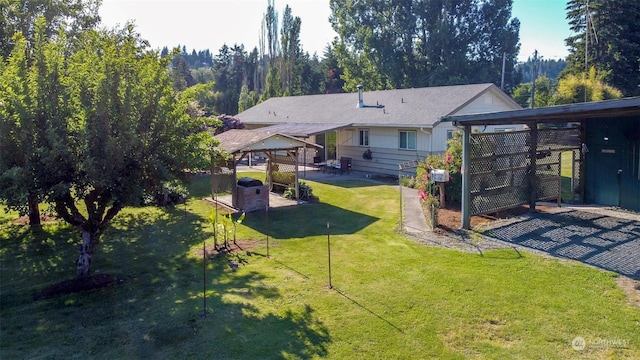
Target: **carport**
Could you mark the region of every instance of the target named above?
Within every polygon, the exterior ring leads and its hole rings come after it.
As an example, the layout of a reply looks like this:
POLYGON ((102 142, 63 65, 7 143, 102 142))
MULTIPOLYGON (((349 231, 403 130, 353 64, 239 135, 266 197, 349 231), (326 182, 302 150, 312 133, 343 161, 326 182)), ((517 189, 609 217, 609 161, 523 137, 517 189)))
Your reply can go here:
MULTIPOLYGON (((238 203, 237 165, 250 153, 263 152, 268 159, 267 173, 266 177, 269 191, 275 186, 294 187, 296 199, 299 203, 299 153, 302 148, 304 152, 308 147, 321 149, 323 147, 285 134, 260 129, 250 130, 242 130, 234 129, 214 136, 220 142, 216 149, 225 152, 224 164, 231 170, 229 185, 231 189, 233 207, 237 207, 238 203)), ((220 175, 218 168, 221 164, 213 160, 212 177, 212 195, 215 199, 215 192, 219 191, 216 187, 216 177, 220 175)))
POLYGON ((535 211, 536 201, 559 198, 560 184, 560 153, 571 150, 574 154, 573 166, 577 177, 576 184, 571 188, 576 192, 579 202, 618 207, 640 212, 640 97, 623 99, 501 112, 442 117, 441 122, 452 122, 463 130, 462 199, 462 229, 470 229, 470 216, 494 212, 528 204, 531 211, 535 211), (518 132, 489 134, 471 131, 487 125, 504 125, 508 124, 525 124, 528 130, 518 132))

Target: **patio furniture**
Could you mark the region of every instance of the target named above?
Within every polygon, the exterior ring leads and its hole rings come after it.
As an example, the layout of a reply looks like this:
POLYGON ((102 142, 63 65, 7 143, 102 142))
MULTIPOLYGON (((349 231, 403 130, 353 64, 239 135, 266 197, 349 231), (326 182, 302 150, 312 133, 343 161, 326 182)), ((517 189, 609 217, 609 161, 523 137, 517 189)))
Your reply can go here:
POLYGON ((349 157, 341 157, 339 167, 336 169, 339 169, 341 174, 346 172, 349 173, 351 172, 352 164, 352 159, 349 157))

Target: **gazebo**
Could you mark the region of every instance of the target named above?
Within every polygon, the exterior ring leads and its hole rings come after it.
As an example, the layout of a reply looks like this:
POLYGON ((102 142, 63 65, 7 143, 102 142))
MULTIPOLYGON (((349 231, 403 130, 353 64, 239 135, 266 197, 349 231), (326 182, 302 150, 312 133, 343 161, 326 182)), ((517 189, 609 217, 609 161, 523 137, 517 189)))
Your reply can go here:
MULTIPOLYGON (((269 191, 276 186, 295 188, 296 201, 300 202, 299 185, 299 154, 301 149, 312 148, 322 148, 322 146, 280 133, 258 129, 252 130, 242 130, 234 129, 214 136, 220 142, 216 149, 224 152, 229 156, 226 160, 227 167, 231 170, 231 179, 230 183, 233 207, 238 208, 238 200, 239 196, 237 179, 237 165, 251 153, 264 153, 268 160, 266 172, 266 181, 269 191)), ((218 164, 213 163, 212 168, 212 196, 215 191, 215 177, 221 173, 217 170, 218 164)))

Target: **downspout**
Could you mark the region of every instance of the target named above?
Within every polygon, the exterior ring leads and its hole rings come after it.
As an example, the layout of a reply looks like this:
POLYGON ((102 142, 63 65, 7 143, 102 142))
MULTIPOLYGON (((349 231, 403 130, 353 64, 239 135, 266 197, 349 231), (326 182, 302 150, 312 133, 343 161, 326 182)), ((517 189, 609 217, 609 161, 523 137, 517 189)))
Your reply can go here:
MULTIPOLYGON (((432 132, 428 132, 424 130, 424 127, 421 127, 419 128, 420 132, 427 134, 428 136, 429 134, 429 145, 430 143, 429 150, 429 155, 430 157, 433 153, 432 151, 433 145, 432 136, 432 132)), ((431 128, 432 130, 433 132, 433 128, 431 128)))

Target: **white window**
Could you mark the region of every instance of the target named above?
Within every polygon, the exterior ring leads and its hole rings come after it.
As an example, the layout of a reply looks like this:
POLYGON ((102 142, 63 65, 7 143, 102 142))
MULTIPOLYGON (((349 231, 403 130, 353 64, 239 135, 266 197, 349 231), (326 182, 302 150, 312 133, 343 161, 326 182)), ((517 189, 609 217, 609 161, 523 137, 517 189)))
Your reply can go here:
POLYGON ((399 148, 403 150, 416 150, 417 148, 417 135, 416 131, 400 131, 399 134, 399 148))
POLYGON ((359 129, 359 141, 358 145, 361 146, 369 146, 369 130, 367 129, 359 129))

